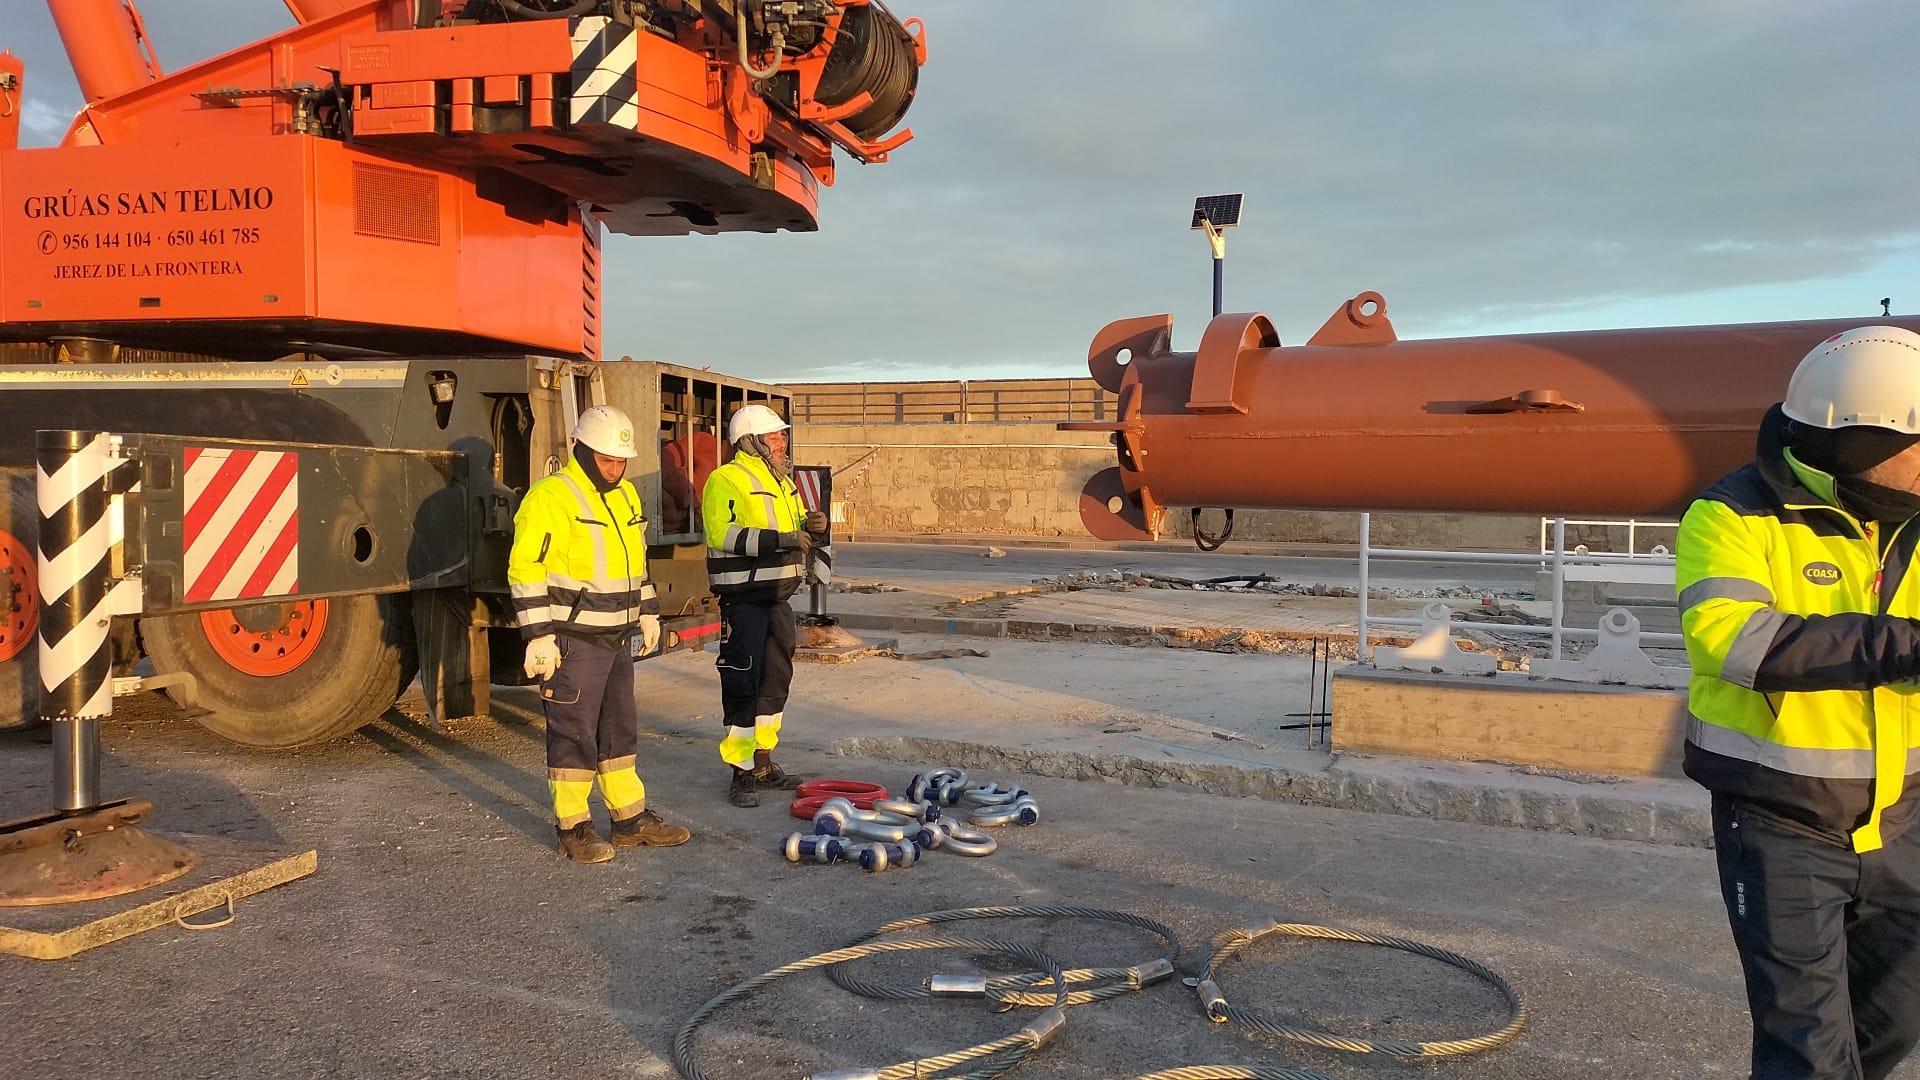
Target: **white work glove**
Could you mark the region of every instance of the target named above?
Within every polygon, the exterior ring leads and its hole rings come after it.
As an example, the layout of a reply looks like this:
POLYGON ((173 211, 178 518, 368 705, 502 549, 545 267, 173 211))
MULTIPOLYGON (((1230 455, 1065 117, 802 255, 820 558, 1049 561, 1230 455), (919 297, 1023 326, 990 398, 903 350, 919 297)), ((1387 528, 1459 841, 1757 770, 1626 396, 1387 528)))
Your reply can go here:
POLYGON ((829 524, 828 515, 819 511, 811 511, 805 516, 804 527, 805 531, 816 536, 823 535, 827 532, 829 524))
POLYGON ((561 661, 561 653, 554 635, 549 634, 533 639, 527 643, 523 668, 528 677, 542 680, 550 678, 556 673, 561 661))
POLYGON ((661 640, 661 625, 659 616, 654 614, 640 614, 638 624, 641 632, 643 645, 642 654, 649 655, 654 653, 661 640))

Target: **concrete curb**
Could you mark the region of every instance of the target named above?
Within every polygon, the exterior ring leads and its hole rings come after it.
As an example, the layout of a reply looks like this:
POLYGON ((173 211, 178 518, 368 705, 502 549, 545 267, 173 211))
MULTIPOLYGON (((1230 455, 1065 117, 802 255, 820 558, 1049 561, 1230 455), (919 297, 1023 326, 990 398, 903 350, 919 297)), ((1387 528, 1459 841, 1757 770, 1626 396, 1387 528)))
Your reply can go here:
MULTIPOLYGON (((1142 637, 1159 636, 1170 638, 1163 647, 1174 648, 1199 647, 1182 640, 1201 632, 1228 632, 1236 628, 1069 623, 999 618, 955 618, 864 613, 835 614, 840 626, 852 630, 1045 641, 1068 641, 1102 637, 1142 637)), ((1354 631, 1326 630, 1264 630, 1247 632, 1277 641, 1304 645, 1319 641, 1346 646, 1341 655, 1351 659, 1354 631)), ((1376 644, 1405 645, 1412 639, 1406 635, 1376 635, 1376 644)), ((1462 647, 1476 648, 1473 642, 1465 642, 1462 647)))
MULTIPOLYGON (((859 539, 836 539, 835 543, 856 546, 863 544, 919 544, 943 546, 1090 550, 1189 553, 1195 550, 1191 540, 1147 541, 1103 541, 1088 537, 1050 537, 860 532, 859 539)), ((1231 555, 1263 555, 1332 558, 1357 558, 1357 546, 1312 542, 1293 542, 1229 541, 1220 553, 1231 555)))
POLYGON ((1031 749, 901 736, 841 738, 829 748, 836 755, 913 763, 923 768, 940 765, 1147 787, 1185 786, 1210 795, 1251 797, 1291 803, 1602 838, 1682 846, 1711 847, 1707 793, 1688 785, 1657 782, 1588 783, 1488 766, 1453 766, 1405 760, 1358 757, 1335 758, 1322 770, 1157 760, 1121 755, 1031 749))
POLYGON ((839 625, 851 630, 875 630, 899 633, 939 634, 998 638, 1008 637, 1008 619, 947 618, 932 616, 914 616, 850 613, 834 615, 839 625))

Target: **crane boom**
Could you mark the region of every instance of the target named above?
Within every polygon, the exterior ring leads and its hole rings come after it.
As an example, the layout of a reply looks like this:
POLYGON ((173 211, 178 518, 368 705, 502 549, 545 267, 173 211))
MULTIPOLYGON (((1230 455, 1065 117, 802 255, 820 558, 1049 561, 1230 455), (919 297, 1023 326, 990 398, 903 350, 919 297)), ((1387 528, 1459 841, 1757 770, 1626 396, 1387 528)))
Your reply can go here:
POLYGON ((46 343, 75 337, 135 348, 257 360, 302 351, 335 358, 373 353, 541 352, 598 356, 601 232, 649 235, 816 229, 820 188, 833 183, 836 153, 878 163, 912 135, 896 128, 911 102, 925 53, 923 29, 866 0, 288 0, 296 24, 279 33, 163 75, 131 0, 47 0, 88 102, 58 148, 0 150, 0 344, 0 362, 47 360, 46 343))

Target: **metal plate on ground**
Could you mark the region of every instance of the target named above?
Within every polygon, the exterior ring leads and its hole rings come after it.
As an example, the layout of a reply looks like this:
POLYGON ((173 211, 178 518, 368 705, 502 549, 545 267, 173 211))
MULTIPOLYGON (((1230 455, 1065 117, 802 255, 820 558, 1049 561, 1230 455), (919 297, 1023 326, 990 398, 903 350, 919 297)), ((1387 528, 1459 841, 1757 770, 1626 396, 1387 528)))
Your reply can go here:
POLYGON ((200 862, 189 873, 149 889, 99 900, 9 909, 0 914, 0 953, 36 959, 59 959, 217 909, 219 914, 207 923, 223 925, 236 901, 313 873, 317 867, 317 851, 292 852, 283 846, 217 836, 168 834, 169 838, 197 853, 200 862))

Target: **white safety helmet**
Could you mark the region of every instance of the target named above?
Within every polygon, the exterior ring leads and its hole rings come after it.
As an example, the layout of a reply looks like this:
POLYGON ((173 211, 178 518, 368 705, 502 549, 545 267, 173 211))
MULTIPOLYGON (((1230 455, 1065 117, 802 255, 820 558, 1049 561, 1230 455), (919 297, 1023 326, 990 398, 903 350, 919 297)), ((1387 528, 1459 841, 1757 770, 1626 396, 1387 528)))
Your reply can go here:
POLYGON ((1903 328, 1882 325, 1862 327, 1838 333, 1821 342, 1800 361, 1791 377, 1782 408, 1786 416, 1804 424, 1829 429, 1851 426, 1870 426, 1920 436, 1920 335, 1903 328))
POLYGON ((764 435, 786 430, 790 427, 774 410, 762 404, 746 404, 737 410, 729 420, 728 429, 728 442, 735 445, 742 437, 750 435, 764 435))
POLYGON ((609 405, 596 405, 585 410, 578 419, 574 433, 576 441, 594 451, 609 456, 630 459, 637 456, 632 422, 622 410, 609 405))

